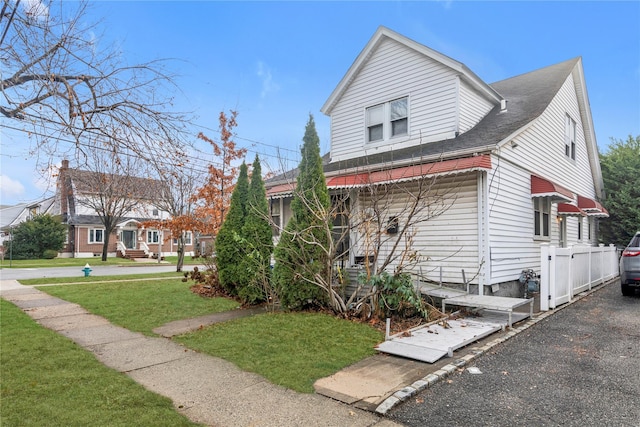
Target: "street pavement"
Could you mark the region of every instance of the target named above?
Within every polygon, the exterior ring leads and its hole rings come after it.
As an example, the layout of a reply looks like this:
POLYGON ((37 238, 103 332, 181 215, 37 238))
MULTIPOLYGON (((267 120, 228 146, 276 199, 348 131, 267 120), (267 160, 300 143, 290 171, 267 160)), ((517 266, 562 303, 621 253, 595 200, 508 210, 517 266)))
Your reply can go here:
MULTIPOLYGON (((76 266, 74 267, 31 268, 4 268, 0 270, 0 280, 15 280, 41 278, 74 277, 80 277, 84 275, 82 267, 76 266)), ((107 266, 95 265, 92 258, 88 258, 87 262, 92 270, 90 274, 94 276, 144 274, 171 272, 176 270, 176 265, 147 263, 128 266, 119 266, 115 265, 107 266)), ((183 266, 183 271, 191 271, 194 266, 192 265, 183 266)))
POLYGON ((472 374, 468 369, 461 369, 429 388, 413 396, 387 414, 391 419, 409 426, 441 425, 454 426, 640 426, 640 296, 623 297, 616 281, 566 307, 492 349, 466 367, 477 368, 481 373, 472 374))

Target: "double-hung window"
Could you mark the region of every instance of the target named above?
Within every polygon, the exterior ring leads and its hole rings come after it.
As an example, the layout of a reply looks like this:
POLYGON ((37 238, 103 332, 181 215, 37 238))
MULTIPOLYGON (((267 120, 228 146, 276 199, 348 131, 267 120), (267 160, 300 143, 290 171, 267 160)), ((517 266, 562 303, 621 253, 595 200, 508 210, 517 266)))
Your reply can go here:
POLYGON ((273 235, 277 237, 280 233, 280 229, 281 225, 280 221, 281 213, 281 204, 280 206, 281 199, 272 199, 270 209, 271 207, 271 218, 273 235))
POLYGON ((565 153, 566 157, 575 160, 576 158, 576 122, 568 115, 566 115, 565 124, 565 153))
POLYGON ((104 229, 89 229, 89 234, 88 239, 89 237, 89 243, 104 243, 104 229))
POLYGON ((191 245, 192 243, 192 232, 190 231, 188 231, 184 233, 185 239, 185 245, 191 245))
POLYGON ((534 209, 534 236, 537 238, 549 238, 550 234, 550 202, 548 198, 544 197, 543 197, 533 199, 534 209))
POLYGON ((404 97, 366 108, 366 132, 367 142, 374 142, 386 140, 394 137, 408 134, 408 97, 404 97))
POLYGON ((159 232, 156 230, 148 230, 147 233, 147 243, 159 243, 159 232))

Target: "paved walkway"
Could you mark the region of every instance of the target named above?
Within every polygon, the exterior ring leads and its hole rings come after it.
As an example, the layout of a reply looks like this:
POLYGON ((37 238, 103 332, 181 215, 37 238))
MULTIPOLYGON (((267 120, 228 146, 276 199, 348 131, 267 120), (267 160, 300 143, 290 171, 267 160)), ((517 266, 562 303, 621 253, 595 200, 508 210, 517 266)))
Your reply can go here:
MULTIPOLYGON (((369 426, 386 427, 398 425, 375 414, 358 409, 317 394, 302 394, 274 385, 258 375, 243 371, 227 361, 192 351, 165 338, 153 338, 113 325, 103 318, 90 313, 80 306, 51 296, 34 288, 21 285, 16 280, 0 280, 0 296, 21 308, 38 323, 67 337, 94 354, 96 358, 107 366, 124 373, 148 389, 171 399, 178 411, 194 421, 212 426, 369 426)), ((166 335, 172 334, 167 328, 166 335)))

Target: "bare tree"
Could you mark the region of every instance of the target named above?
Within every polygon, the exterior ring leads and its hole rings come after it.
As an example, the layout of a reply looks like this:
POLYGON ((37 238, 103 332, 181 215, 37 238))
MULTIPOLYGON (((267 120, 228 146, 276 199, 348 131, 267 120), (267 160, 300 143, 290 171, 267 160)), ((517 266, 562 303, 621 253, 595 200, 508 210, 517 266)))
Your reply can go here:
POLYGON ((72 180, 76 194, 76 203, 87 208, 96 214, 104 227, 104 237, 102 255, 102 260, 106 262, 110 238, 118 223, 128 217, 139 217, 148 216, 145 210, 146 205, 151 206, 158 196, 165 193, 165 188, 160 181, 137 177, 133 174, 140 173, 140 162, 130 156, 120 160, 111 155, 94 154, 87 163, 88 170, 71 169, 67 172, 72 180))
POLYGON ((185 253, 186 237, 187 232, 197 232, 204 227, 201 219, 195 216, 195 211, 198 204, 196 196, 199 185, 199 180, 193 169, 186 166, 170 171, 160 168, 158 172, 163 184, 163 192, 161 197, 155 200, 154 204, 161 210, 169 214, 170 218, 163 220, 146 221, 142 225, 150 226, 169 231, 178 244, 178 258, 176 271, 180 272, 183 266, 185 253))
POLYGON ((47 162, 51 155, 80 151, 86 154, 95 148, 106 149, 117 155, 123 152, 133 153, 145 159, 151 159, 161 152, 166 159, 175 154, 176 164, 181 162, 185 116, 169 110, 172 100, 170 94, 176 92, 172 76, 164 70, 164 61, 155 61, 132 65, 124 63, 116 48, 103 48, 99 45, 100 35, 98 25, 87 22, 87 2, 66 2, 50 0, 40 1, 16 1, 4 0, 0 17, 0 56, 2 63, 0 78, 0 114, 6 119, 12 120, 16 128, 28 132, 36 142, 33 153, 46 153, 47 162))

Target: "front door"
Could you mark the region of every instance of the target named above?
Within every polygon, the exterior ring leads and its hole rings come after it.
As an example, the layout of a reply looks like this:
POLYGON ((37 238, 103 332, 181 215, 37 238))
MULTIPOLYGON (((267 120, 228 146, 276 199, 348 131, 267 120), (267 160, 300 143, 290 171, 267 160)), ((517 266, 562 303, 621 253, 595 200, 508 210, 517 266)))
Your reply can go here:
POLYGON ((136 233, 138 233, 134 230, 123 230, 122 233, 122 240, 124 244, 126 249, 136 249, 136 233))

